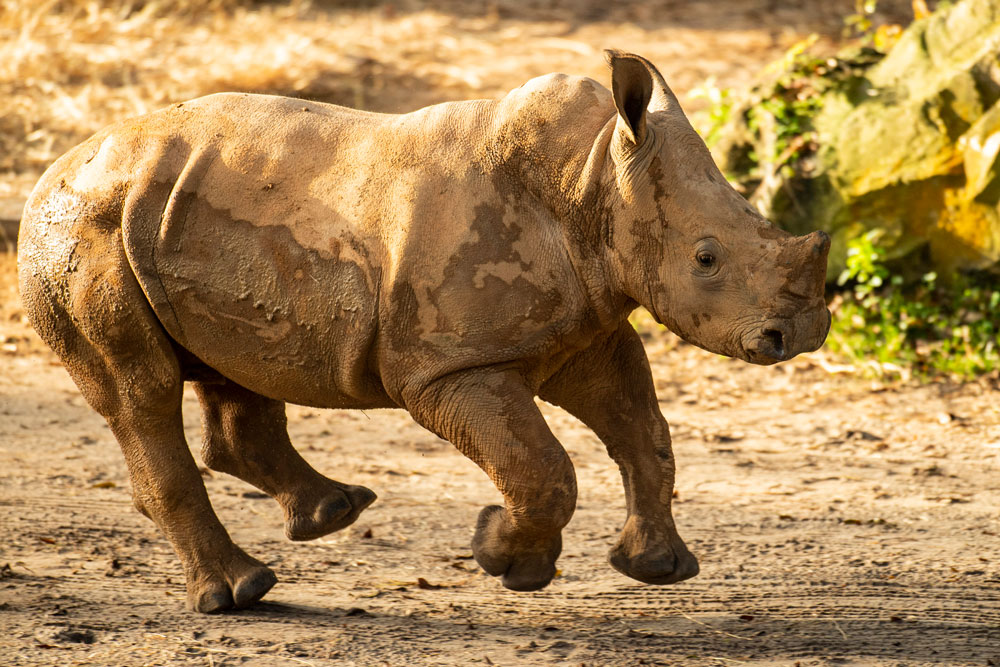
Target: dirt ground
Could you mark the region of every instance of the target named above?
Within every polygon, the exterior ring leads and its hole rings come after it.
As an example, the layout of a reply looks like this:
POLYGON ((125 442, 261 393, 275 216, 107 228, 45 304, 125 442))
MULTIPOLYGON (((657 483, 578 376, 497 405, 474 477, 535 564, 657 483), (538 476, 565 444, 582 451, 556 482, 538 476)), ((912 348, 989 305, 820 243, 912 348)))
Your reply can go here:
MULTIPOLYGON (((543 404, 542 411, 576 463, 580 492, 576 515, 565 531, 560 576, 543 592, 514 594, 480 571, 470 556, 472 525, 481 506, 501 500, 481 470, 398 411, 325 411, 289 406, 291 437, 312 465, 336 479, 373 488, 381 497, 349 530, 309 543, 287 542, 277 504, 236 479, 206 471, 204 479, 217 510, 238 544, 276 570, 280 584, 254 609, 218 616, 195 615, 184 610, 183 575, 164 537, 132 507, 124 463, 107 426, 84 402, 54 355, 34 335, 17 305, 13 255, 0 254, 0 665, 741 665, 1000 665, 1000 382, 994 377, 967 384, 896 385, 872 383, 821 352, 765 369, 699 351, 642 322, 664 414, 671 423, 679 469, 675 514, 682 535, 701 562, 702 573, 690 581, 664 588, 642 585, 615 573, 604 560, 625 518, 619 473, 593 434, 564 412, 543 404)), ((341 22, 370 20, 375 32, 420 27, 414 54, 437 50, 436 66, 400 66, 417 78, 384 77, 364 91, 381 90, 408 104, 478 94, 496 94, 534 74, 557 69, 602 77, 598 46, 635 47, 666 66, 681 93, 711 73, 733 86, 811 30, 834 36, 848 2, 664 1, 643 5, 588 2, 568 20, 568 3, 521 2, 531 21, 510 15, 510 3, 497 3, 491 16, 464 15, 458 2, 442 15, 353 9, 341 22), (442 65, 461 50, 461 69, 442 65)), ((199 415, 193 394, 184 403, 189 441, 197 451, 199 415)), ((23 196, 30 173, 0 182, 0 191, 23 196)))

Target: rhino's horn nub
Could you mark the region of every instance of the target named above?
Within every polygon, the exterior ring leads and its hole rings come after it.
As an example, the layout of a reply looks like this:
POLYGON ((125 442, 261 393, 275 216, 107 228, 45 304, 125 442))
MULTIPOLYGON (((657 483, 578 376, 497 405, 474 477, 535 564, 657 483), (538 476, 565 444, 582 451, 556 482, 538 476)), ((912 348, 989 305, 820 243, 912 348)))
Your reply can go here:
POLYGON ((806 235, 792 238, 789 250, 792 255, 790 263, 796 273, 788 285, 789 292, 801 296, 810 297, 824 295, 827 269, 827 260, 831 243, 829 235, 822 231, 818 230, 806 235))
POLYGON ((676 97, 657 68, 647 59, 636 54, 617 49, 605 49, 604 54, 607 64, 613 68, 615 59, 628 59, 637 60, 645 66, 654 82, 653 91, 648 107, 649 111, 665 111, 671 109, 680 111, 680 106, 676 97))

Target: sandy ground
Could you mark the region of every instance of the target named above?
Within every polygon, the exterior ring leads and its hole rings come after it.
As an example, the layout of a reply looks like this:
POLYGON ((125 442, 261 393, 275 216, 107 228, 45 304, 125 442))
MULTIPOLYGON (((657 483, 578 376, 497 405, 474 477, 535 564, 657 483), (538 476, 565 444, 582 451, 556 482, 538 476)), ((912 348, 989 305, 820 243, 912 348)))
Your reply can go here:
MULTIPOLYGON (((204 479, 217 510, 238 543, 273 568, 281 580, 260 606, 219 617, 185 612, 182 572, 164 537, 132 508, 124 463, 106 425, 83 401, 54 355, 37 340, 17 306, 12 255, 0 253, 0 659, 3 665, 691 665, 1000 665, 1000 390, 994 377, 963 385, 885 386, 840 372, 820 353, 768 369, 710 356, 648 326, 646 337, 664 413, 671 422, 679 468, 675 512, 681 533, 702 563, 700 576, 665 589, 643 585, 615 573, 604 561, 625 516, 619 473, 593 434, 565 413, 543 404, 544 415, 573 458, 580 482, 579 506, 565 533, 560 575, 544 592, 509 593, 471 561, 469 542, 479 508, 500 499, 481 470, 399 412, 338 412, 289 407, 291 437, 312 464, 334 478, 374 488, 381 498, 349 530, 306 544, 285 541, 278 506, 235 478, 206 472, 204 479)), ((404 61, 397 76, 375 61, 370 90, 382 91, 367 106, 407 104, 500 92, 534 74, 557 69, 603 77, 599 46, 614 45, 641 50, 669 70, 681 93, 710 74, 733 86, 812 29, 834 35, 849 2, 801 3, 815 11, 796 11, 771 0, 662 1, 645 5, 590 2, 568 22, 566 3, 523 2, 531 22, 511 15, 503 2, 488 16, 462 14, 460 3, 444 4, 445 18, 401 10, 371 19, 376 31, 411 30, 393 41, 435 55, 423 69, 404 61)), ((189 441, 197 448, 199 415, 192 395, 184 402, 189 441)), ((25 194, 31 175, 0 182, 12 194, 25 194)), ((299 92, 324 97, 322 87, 310 78, 299 92)), ((360 9, 343 20, 370 20, 360 9)))

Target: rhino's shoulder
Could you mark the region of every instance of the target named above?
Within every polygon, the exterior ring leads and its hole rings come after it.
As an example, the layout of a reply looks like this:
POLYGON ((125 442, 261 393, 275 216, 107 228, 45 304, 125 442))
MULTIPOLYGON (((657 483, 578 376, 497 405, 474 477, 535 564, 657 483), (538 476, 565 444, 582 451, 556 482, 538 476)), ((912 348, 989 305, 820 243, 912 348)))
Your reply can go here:
POLYGON ((593 78, 559 73, 551 73, 536 77, 508 93, 507 99, 529 103, 546 103, 556 107, 605 107, 613 104, 612 93, 593 78))

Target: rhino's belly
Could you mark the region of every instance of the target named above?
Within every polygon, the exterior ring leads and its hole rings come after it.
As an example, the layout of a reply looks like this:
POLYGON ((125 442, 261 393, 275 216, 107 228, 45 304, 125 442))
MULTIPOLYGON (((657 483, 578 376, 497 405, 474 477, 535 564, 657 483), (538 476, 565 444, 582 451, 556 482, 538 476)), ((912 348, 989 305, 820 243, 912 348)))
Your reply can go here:
POLYGON ((142 233, 140 224, 128 236, 134 266, 143 265, 136 272, 160 320, 181 345, 224 376, 256 392, 279 400, 320 407, 389 407, 393 405, 370 363, 375 332, 377 273, 368 260, 366 250, 353 238, 330 239, 324 251, 301 246, 287 226, 238 220, 195 199, 180 218, 162 220, 157 234, 142 233))

